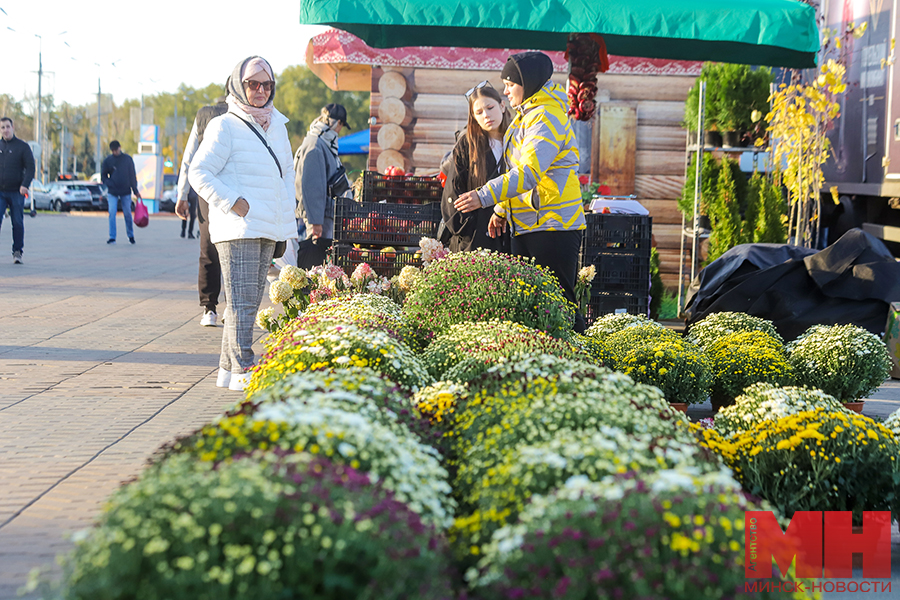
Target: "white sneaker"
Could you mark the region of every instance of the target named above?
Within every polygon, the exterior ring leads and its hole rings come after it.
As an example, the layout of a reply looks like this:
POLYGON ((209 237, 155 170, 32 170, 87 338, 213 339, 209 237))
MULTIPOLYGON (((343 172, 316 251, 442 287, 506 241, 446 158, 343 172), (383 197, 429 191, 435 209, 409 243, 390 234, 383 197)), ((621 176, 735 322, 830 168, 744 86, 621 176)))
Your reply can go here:
POLYGON ((243 391, 249 383, 251 375, 248 371, 244 373, 231 373, 230 383, 227 389, 234 391, 243 391))
POLYGON ((222 388, 226 388, 230 386, 231 380, 231 372, 221 368, 219 368, 216 382, 216 386, 222 388))
POLYGON ((217 315, 215 312, 206 310, 201 318, 200 323, 201 326, 210 327, 217 327, 217 315))

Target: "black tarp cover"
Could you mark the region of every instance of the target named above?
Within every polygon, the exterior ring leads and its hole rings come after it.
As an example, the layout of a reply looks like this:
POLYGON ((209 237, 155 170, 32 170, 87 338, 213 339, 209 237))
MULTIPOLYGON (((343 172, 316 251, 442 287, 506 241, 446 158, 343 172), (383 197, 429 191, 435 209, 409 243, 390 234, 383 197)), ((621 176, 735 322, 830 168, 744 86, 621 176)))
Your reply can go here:
POLYGON ((900 301, 900 265, 879 239, 859 229, 852 229, 826 249, 819 251, 783 244, 747 244, 733 248, 702 270, 689 291, 685 311, 688 327, 711 313, 727 311, 742 312, 771 320, 785 340, 793 340, 814 324, 856 324, 879 336, 884 331, 889 303, 900 301))

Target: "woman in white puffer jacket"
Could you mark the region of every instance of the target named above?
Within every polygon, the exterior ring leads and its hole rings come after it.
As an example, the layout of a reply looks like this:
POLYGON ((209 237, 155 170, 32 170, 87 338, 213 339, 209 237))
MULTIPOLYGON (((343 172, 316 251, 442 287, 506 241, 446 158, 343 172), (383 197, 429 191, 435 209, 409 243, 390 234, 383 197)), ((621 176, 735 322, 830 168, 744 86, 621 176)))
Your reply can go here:
POLYGON ((266 277, 277 242, 297 237, 295 210, 294 173, 290 143, 285 125, 289 120, 274 108, 275 84, 273 71, 268 61, 254 55, 237 64, 228 82, 228 112, 210 121, 189 169, 189 183, 209 205, 209 233, 219 255, 227 300, 217 386, 242 391, 249 380, 249 370, 255 362, 252 346, 254 321, 265 289, 266 277))

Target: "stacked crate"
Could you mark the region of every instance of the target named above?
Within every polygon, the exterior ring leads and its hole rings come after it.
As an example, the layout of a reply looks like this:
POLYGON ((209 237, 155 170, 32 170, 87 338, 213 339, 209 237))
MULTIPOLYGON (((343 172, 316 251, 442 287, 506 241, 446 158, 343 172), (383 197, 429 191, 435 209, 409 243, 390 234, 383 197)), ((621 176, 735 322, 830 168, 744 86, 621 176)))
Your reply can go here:
POLYGON ((632 314, 648 314, 649 304, 651 240, 652 218, 648 216, 590 213, 586 217, 586 228, 582 246, 581 260, 582 266, 595 265, 596 272, 585 317, 588 324, 600 316, 622 310, 632 314))
POLYGON ((423 237, 435 238, 441 218, 440 202, 443 188, 437 177, 387 176, 368 170, 364 174, 361 201, 338 198, 335 203, 335 229, 331 260, 349 274, 361 263, 368 263, 379 276, 394 277, 406 265, 422 266, 418 250, 419 240, 423 237))

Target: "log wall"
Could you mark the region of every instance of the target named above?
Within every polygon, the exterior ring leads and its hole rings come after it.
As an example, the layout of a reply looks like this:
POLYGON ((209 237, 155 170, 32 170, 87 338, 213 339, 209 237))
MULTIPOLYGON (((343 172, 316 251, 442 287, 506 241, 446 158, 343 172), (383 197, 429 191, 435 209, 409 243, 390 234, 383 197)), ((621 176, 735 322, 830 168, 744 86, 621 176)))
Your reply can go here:
MULTIPOLYGON (((456 132, 465 128, 468 108, 464 93, 482 80, 488 80, 496 89, 503 91, 498 72, 373 67, 370 115, 376 119, 371 128, 369 168, 383 171, 391 163, 420 175, 433 174, 439 170, 441 159, 452 149, 456 132)), ((687 93, 694 81, 693 77, 658 75, 601 75, 598 79, 598 101, 627 102, 637 108, 636 145, 634 153, 634 193, 650 212, 654 222, 653 233, 660 253, 663 282, 672 290, 677 289, 681 220, 676 203, 684 181, 686 132, 680 127, 687 93)), ((566 74, 554 74, 554 80, 565 86, 566 74)))

